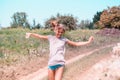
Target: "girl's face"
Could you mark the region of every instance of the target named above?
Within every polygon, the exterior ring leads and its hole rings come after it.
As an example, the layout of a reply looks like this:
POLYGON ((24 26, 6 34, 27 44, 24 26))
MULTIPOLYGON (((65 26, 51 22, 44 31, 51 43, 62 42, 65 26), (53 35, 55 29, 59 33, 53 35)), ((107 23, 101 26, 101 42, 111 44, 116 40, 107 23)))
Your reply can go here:
POLYGON ((65 33, 65 31, 61 26, 60 28, 59 26, 55 28, 54 33, 55 31, 55 35, 58 39, 59 38, 65 33))

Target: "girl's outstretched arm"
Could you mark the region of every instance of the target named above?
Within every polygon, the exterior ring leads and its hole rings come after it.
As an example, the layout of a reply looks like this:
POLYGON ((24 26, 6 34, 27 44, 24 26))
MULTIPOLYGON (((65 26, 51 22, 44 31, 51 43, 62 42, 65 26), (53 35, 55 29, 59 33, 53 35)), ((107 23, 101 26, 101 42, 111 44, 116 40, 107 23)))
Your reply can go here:
POLYGON ((48 39, 48 36, 41 35, 34 33, 26 33, 26 38, 33 37, 40 39, 48 39))
POLYGON ((86 45, 92 42, 94 38, 92 37, 94 36, 91 36, 88 41, 84 42, 76 42, 68 40, 67 41, 68 44, 75 46, 81 46, 86 45))

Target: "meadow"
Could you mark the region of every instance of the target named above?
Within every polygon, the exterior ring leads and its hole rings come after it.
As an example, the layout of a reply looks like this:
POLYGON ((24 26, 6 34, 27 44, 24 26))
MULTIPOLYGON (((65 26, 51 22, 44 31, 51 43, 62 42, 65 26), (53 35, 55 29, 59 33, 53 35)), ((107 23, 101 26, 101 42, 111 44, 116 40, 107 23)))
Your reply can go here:
MULTIPOLYGON (((53 34, 53 31, 52 31, 48 29, 43 29, 37 30, 39 29, 33 30, 19 28, 17 29, 8 29, 0 30, 0 62, 3 66, 3 64, 8 64, 15 63, 21 60, 21 58, 29 55, 43 56, 45 55, 42 53, 46 53, 49 52, 49 46, 48 41, 41 40, 33 38, 32 37, 28 39, 25 38, 25 33, 28 32, 39 33, 37 34, 48 35, 53 34)), ((67 31, 64 36, 71 40, 76 41, 84 41, 89 40, 87 39, 91 36, 94 36, 95 38, 94 42, 92 43, 94 44, 88 45, 91 47, 85 46, 84 49, 85 47, 90 48, 97 48, 101 46, 108 45, 113 43, 118 42, 120 41, 120 38, 118 37, 112 37, 106 36, 96 35, 96 32, 100 31, 98 30, 76 30, 72 31, 67 31)), ((76 47, 72 47, 74 46, 67 45, 67 48, 74 48, 72 49, 78 48, 76 47)), ((84 47, 77 47, 79 48, 83 48, 84 47)))
MULTIPOLYGON (((5 74, 9 66, 10 69, 10 66, 18 67, 22 65, 23 67, 27 65, 30 67, 31 66, 27 63, 31 61, 32 61, 31 65, 34 65, 34 66, 39 65, 39 68, 43 68, 44 67, 48 64, 47 63, 49 52, 49 45, 48 41, 47 41, 40 39, 41 40, 37 39, 30 37, 32 38, 26 39, 25 36, 26 32, 31 32, 40 34, 45 35, 54 34, 53 31, 52 31, 48 29, 38 29, 32 30, 20 28, 16 28, 18 29, 4 29, 0 30, 0 70, 4 72, 2 73, 0 73, 1 74, 3 75, 3 73, 5 74), (34 63, 35 61, 37 63, 36 64, 34 63), (38 65, 37 62, 38 62, 39 62, 38 65)), ((74 47, 70 45, 66 45, 67 50, 66 51, 66 60, 70 59, 76 56, 89 51, 102 47, 109 45, 118 43, 120 41, 120 37, 103 36, 96 34, 99 30, 84 30, 78 29, 80 30, 69 31, 65 31, 67 32, 63 35, 66 37, 71 40, 76 41, 87 41, 90 36, 94 36, 94 42, 92 44, 85 46, 78 47, 74 47)), ((27 73, 33 72, 31 71, 28 72, 26 71, 26 74, 23 71, 24 75, 29 74, 27 73)), ((106 51, 105 50, 101 50, 104 51, 101 53, 106 53, 106 51)), ((36 68, 34 71, 36 71, 38 68, 36 68)), ((19 75, 22 75, 22 73, 19 73, 19 75)), ((31 70, 29 69, 25 69, 27 70, 31 70)), ((111 51, 111 49, 108 50, 111 51)), ((33 66, 31 67, 33 68, 33 66)), ((15 72, 15 69, 14 70, 15 72)))

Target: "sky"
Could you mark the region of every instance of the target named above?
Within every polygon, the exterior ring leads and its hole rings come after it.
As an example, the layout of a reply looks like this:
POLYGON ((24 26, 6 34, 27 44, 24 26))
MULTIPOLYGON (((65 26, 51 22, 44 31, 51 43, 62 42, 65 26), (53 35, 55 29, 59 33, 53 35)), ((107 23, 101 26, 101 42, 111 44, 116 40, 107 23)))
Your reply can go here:
POLYGON ((119 6, 120 4, 120 0, 0 0, 0 26, 5 27, 6 27, 10 26, 10 22, 12 22, 12 18, 11 18, 14 13, 19 12, 25 12, 28 16, 27 18, 30 23, 34 22, 33 21, 34 18, 38 24, 39 22, 42 25, 44 25, 44 22, 52 16, 56 16, 58 12, 59 13, 62 15, 72 15, 78 19, 78 21, 83 20, 92 20, 93 16, 96 14, 97 10, 98 12, 108 8, 109 7, 115 6, 119 6))

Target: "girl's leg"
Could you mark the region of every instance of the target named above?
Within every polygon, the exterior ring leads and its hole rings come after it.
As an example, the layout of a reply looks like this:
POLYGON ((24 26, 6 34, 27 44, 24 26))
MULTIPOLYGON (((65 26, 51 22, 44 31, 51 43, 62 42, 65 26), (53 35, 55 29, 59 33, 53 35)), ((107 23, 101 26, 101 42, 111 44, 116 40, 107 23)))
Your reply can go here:
POLYGON ((55 80, 62 80, 63 73, 64 69, 64 66, 60 67, 59 68, 55 70, 55 80))
POLYGON ((55 80, 55 70, 48 69, 48 80, 55 80))

